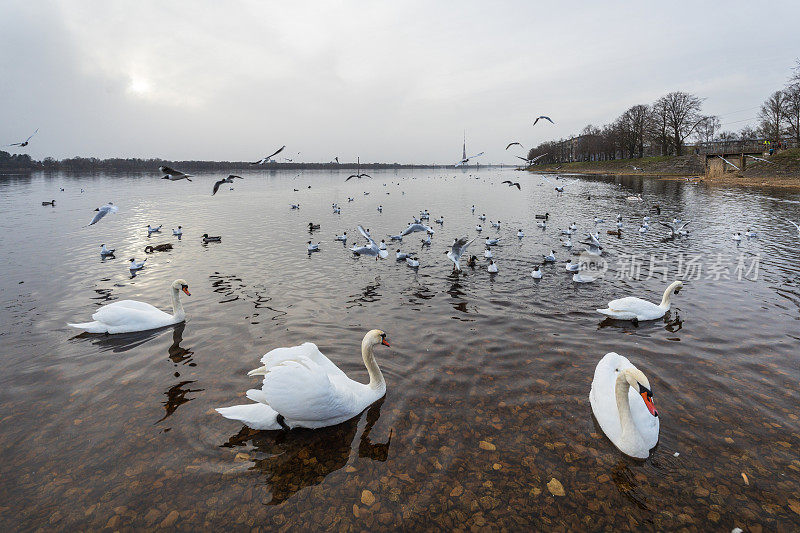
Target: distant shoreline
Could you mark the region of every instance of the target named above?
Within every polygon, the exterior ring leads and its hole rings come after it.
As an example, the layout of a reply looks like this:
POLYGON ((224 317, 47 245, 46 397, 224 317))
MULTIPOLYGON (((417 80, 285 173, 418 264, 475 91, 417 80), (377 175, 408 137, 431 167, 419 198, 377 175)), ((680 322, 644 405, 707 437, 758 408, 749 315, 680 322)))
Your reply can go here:
POLYGON ((744 171, 728 172, 721 176, 707 177, 702 162, 702 157, 694 155, 686 156, 670 156, 648 157, 637 159, 564 163, 530 167, 526 170, 532 173, 556 173, 590 175, 608 175, 643 176, 674 181, 698 176, 703 183, 717 185, 735 185, 749 187, 772 187, 792 189, 800 189, 800 149, 792 149, 777 153, 770 159, 770 163, 752 161, 744 171), (642 170, 633 170, 633 165, 642 170))

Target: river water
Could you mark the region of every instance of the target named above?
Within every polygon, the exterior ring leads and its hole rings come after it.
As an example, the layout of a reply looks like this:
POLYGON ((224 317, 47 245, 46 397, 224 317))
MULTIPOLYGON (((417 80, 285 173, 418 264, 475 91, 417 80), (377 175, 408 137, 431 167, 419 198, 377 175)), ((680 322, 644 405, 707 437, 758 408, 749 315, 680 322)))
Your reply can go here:
POLYGON ((541 177, 502 169, 372 171, 373 179, 343 181, 349 172, 249 172, 211 197, 212 182, 225 175, 201 174, 190 183, 164 181, 156 174, 40 174, 0 177, 0 251, 0 337, 3 367, 0 377, 0 525, 18 530, 135 529, 169 526, 182 530, 374 530, 378 529, 643 530, 794 530, 800 528, 800 392, 800 239, 785 219, 800 221, 798 192, 728 188, 636 177, 563 177, 563 196, 541 177), (245 375, 269 349, 312 341, 353 379, 368 381, 358 348, 365 331, 383 328, 392 346, 375 350, 389 388, 385 398, 351 421, 327 429, 257 432, 218 415, 213 408, 247 402, 243 392, 258 383, 245 375), (626 356, 648 376, 660 415, 660 442, 645 461, 627 458, 606 438, 594 420, 588 398, 595 365, 610 350, 626 356), (120 299, 138 299, 169 310, 169 283, 186 278, 192 295, 183 297, 187 323, 151 332, 113 336, 82 335, 65 323, 86 321, 99 306, 120 299), (390 259, 356 258, 333 236, 363 223, 378 239, 399 231, 424 208, 436 230, 431 247, 421 247, 421 233, 406 238, 400 248, 418 253, 419 270, 390 259), (608 321, 595 311, 614 298, 632 294, 658 302, 667 283, 686 280, 665 319, 635 325, 608 321), (581 235, 598 228, 604 248, 604 276, 593 283, 575 284, 562 265, 571 253, 560 244, 560 231, 575 221, 574 255, 581 235), (486 213, 483 235, 470 248, 481 260, 457 275, 443 253, 456 235, 474 236, 480 213, 486 213), (658 221, 691 220, 687 237, 668 240, 658 221), (493 253, 500 272, 487 273, 481 238, 503 236, 493 253), (94 209, 110 200, 120 211, 87 228, 94 209), (559 263, 542 266, 544 278, 534 281, 529 272, 553 248, 559 263), (148 257, 147 266, 133 278, 127 269, 128 259, 148 257), (749 227, 761 235, 736 244, 730 236, 749 227), (145 245, 169 242, 173 250, 145 256, 145 245), (621 237, 608 235, 618 212, 624 217, 621 237), (100 259, 100 243, 117 250, 116 258, 100 259), (547 229, 537 228, 535 214, 550 213, 547 229), (222 243, 202 244, 201 234, 222 235, 222 243), (321 242, 321 253, 306 254, 309 239, 321 242), (645 215, 651 215, 650 231, 636 231, 645 215), (163 225, 162 233, 147 237, 146 225, 163 225), (521 182, 521 191, 499 183, 505 178, 521 182), (309 236, 309 221, 322 226, 309 236), (181 224, 181 241, 170 234, 181 224), (644 201, 625 200, 640 192, 644 201))

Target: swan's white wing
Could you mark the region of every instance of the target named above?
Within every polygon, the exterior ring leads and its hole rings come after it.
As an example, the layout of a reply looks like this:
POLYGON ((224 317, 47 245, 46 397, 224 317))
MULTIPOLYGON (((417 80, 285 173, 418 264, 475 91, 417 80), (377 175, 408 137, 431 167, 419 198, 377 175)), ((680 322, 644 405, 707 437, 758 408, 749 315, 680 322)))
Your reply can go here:
POLYGON ((643 312, 649 310, 654 304, 636 297, 623 297, 625 298, 616 299, 608 303, 608 308, 614 311, 627 311, 635 313, 643 312))
POLYGON ((288 421, 308 422, 312 423, 339 419, 350 414, 355 404, 355 398, 352 391, 335 386, 323 367, 306 357, 300 357, 293 360, 288 360, 270 368, 264 379, 262 390, 270 406, 283 416, 288 421))
POLYGON ((602 429, 612 442, 616 442, 622 432, 618 409, 616 403, 615 391, 617 372, 633 366, 628 359, 614 352, 610 352, 603 357, 596 367, 590 393, 590 402, 594 415, 602 429))
POLYGON ((92 317, 96 321, 101 322, 112 328, 117 327, 122 327, 128 329, 128 331, 137 331, 141 328, 149 329, 155 327, 166 325, 173 319, 173 316, 149 304, 130 300, 125 300, 101 307, 92 317))
POLYGON ((292 347, 285 347, 274 349, 264 355, 261 359, 262 364, 269 369, 285 361, 294 360, 304 357, 309 359, 318 365, 328 374, 346 377, 346 374, 327 358, 318 348, 314 343, 307 342, 300 345, 292 347))

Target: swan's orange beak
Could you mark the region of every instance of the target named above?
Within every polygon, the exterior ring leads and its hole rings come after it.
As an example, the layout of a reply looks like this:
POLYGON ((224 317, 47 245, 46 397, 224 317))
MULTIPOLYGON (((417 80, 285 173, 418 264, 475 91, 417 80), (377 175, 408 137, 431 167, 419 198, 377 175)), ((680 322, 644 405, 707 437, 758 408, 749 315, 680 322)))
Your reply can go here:
POLYGON ((188 296, 192 296, 191 295, 188 289, 188 286, 183 286, 182 289, 184 293, 188 296))
POLYGON ((645 404, 649 411, 651 415, 657 417, 658 413, 654 405, 654 402, 651 394, 647 391, 642 391, 644 392, 640 392, 645 404))
POLYGON ((382 338, 381 344, 386 346, 389 347, 391 346, 385 338, 382 338))

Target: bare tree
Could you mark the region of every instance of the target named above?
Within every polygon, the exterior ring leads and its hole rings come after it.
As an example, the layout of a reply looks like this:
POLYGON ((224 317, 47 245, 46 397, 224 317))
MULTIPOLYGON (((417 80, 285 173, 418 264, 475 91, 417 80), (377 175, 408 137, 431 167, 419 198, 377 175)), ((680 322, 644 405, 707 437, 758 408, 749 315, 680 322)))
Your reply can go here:
POLYGON ((651 109, 651 118, 648 124, 648 135, 653 142, 660 146, 660 155, 669 155, 672 153, 674 144, 669 134, 666 102, 662 99, 658 99, 653 105, 651 109))
POLYGON ((750 140, 754 140, 758 138, 758 133, 756 129, 749 125, 745 125, 739 132, 738 135, 741 140, 745 141, 750 140))
POLYGON ((719 116, 705 116, 698 126, 697 133, 698 139, 702 142, 709 142, 713 141, 717 132, 719 131, 721 124, 719 116))
POLYGON ((682 155, 682 149, 685 139, 694 133, 703 118, 700 114, 702 103, 702 99, 692 94, 676 91, 661 97, 658 101, 666 112, 666 122, 675 143, 676 155, 682 155))
MULTIPOLYGON (((786 130, 800 146, 800 80, 788 86, 783 92, 785 104, 784 109, 785 113, 784 122, 786 125, 786 130)), ((796 76, 800 77, 800 70, 796 76)))
POLYGON ((779 139, 782 132, 781 126, 785 120, 786 112, 786 103, 785 96, 783 91, 775 91, 762 105, 759 113, 760 127, 763 135, 768 138, 775 139, 779 139))

